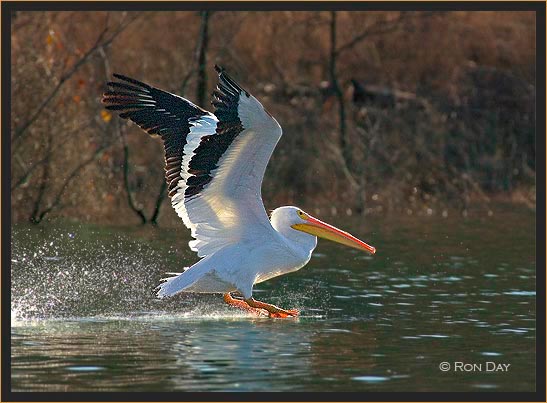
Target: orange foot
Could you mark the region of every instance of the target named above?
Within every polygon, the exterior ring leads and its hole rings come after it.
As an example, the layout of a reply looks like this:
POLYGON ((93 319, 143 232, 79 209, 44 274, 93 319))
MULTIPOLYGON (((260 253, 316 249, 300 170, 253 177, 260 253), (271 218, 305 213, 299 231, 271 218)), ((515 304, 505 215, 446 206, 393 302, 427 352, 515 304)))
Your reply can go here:
POLYGON ((266 310, 269 314, 268 316, 272 318, 280 318, 295 317, 299 315, 299 311, 295 309, 290 310, 286 310, 278 307, 274 305, 255 300, 251 296, 251 298, 244 300, 250 307, 266 310))
POLYGON ((290 309, 292 310, 284 310, 284 312, 270 312, 268 313, 270 318, 280 318, 295 317, 299 315, 299 311, 295 309, 290 309))
POLYGON ((245 310, 258 316, 268 316, 269 312, 263 309, 255 308, 252 307, 248 305, 245 301, 233 298, 230 293, 226 293, 225 295, 224 293, 224 301, 228 304, 235 307, 245 310))
POLYGON ((295 317, 299 315, 299 311, 295 309, 287 310, 278 307, 274 305, 255 300, 251 296, 251 298, 245 300, 241 300, 233 298, 229 292, 224 295, 224 301, 228 304, 239 308, 255 314, 258 316, 267 316, 271 318, 280 318, 295 317))

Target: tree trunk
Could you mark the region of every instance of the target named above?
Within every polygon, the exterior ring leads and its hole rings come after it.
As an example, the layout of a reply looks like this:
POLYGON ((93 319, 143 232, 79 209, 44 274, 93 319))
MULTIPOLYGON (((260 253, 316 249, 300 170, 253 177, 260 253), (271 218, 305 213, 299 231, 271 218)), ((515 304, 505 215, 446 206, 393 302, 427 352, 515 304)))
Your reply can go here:
POLYGON ((41 207, 46 190, 50 177, 50 168, 52 145, 53 137, 50 131, 48 133, 46 149, 46 154, 44 158, 44 162, 40 184, 38 188, 38 194, 33 207, 29 220, 31 223, 38 224, 42 220, 43 216, 40 216, 41 207))
POLYGON ((337 60, 336 43, 336 18, 337 16, 335 11, 331 11, 330 30, 330 49, 329 72, 332 89, 338 101, 339 123, 339 141, 342 153, 348 167, 351 168, 351 156, 349 152, 348 145, 345 120, 345 104, 343 94, 338 82, 336 67, 337 60))
POLYGON ((150 220, 151 224, 155 226, 158 226, 158 220, 161 209, 162 203, 166 196, 167 183, 166 180, 163 180, 160 189, 158 196, 156 199, 154 211, 152 216, 150 220))
POLYGON ((210 13, 209 11, 201 11, 201 23, 198 50, 197 48, 198 55, 197 59, 198 63, 198 75, 196 93, 197 104, 200 106, 204 106, 206 101, 207 93, 207 56, 209 37, 208 29, 210 13))
POLYGON ((336 20, 337 16, 336 12, 332 10, 330 22, 330 48, 329 71, 331 86, 337 100, 338 104, 339 136, 339 145, 345 170, 351 175, 354 180, 353 182, 358 185, 355 196, 354 210, 359 214, 363 213, 365 201, 364 178, 355 177, 359 174, 354 170, 352 158, 352 151, 350 143, 347 137, 346 118, 346 110, 344 96, 343 92, 339 84, 337 74, 337 59, 338 55, 337 48, 337 37, 336 39, 337 29, 336 20))
POLYGON ((117 131, 119 136, 122 142, 123 148, 124 161, 123 168, 124 186, 126 191, 127 199, 128 204, 130 208, 140 219, 142 225, 146 224, 147 220, 142 208, 138 208, 134 200, 129 181, 129 147, 126 140, 124 131, 120 127, 120 123, 116 121, 117 131))

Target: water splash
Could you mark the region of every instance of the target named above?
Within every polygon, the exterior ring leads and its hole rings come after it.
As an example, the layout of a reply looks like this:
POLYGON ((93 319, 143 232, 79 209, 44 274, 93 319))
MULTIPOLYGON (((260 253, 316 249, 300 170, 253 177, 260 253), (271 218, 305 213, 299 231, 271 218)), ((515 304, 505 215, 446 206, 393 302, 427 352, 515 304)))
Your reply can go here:
MULTIPOLYGON (((257 318, 254 314, 224 306, 221 296, 214 294, 180 294, 172 298, 161 300, 156 298, 154 290, 166 272, 177 271, 196 260, 195 255, 185 248, 179 253, 163 240, 156 242, 121 233, 118 228, 114 235, 106 229, 92 230, 84 226, 66 228, 57 226, 50 228, 17 228, 12 235, 12 264, 11 317, 13 326, 28 324, 33 321, 75 318, 114 318, 143 320, 147 317, 158 319, 226 319, 257 318)), ((279 305, 302 310, 320 291, 317 282, 310 284, 304 292, 295 292, 288 289, 282 280, 272 285, 256 287, 257 297, 263 292, 268 295, 267 300, 279 305)), ((319 316, 316 311, 308 314, 312 317, 319 316)), ((321 301, 321 307, 326 303, 324 297, 321 301)))
POLYGON ((153 247, 141 240, 131 239, 122 235, 112 235, 76 228, 65 232, 62 228, 46 229, 33 229, 16 230, 12 235, 12 263, 11 316, 13 320, 43 319, 60 317, 87 316, 102 314, 126 314, 133 311, 151 310, 157 304, 153 290, 159 279, 169 263, 153 247))

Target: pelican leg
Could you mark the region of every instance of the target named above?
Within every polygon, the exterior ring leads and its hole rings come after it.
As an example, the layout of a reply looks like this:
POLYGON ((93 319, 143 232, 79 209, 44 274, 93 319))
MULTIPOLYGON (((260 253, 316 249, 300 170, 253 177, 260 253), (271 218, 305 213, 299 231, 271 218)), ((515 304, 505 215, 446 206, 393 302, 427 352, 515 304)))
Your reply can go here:
POLYGON ((243 300, 251 307, 263 309, 269 312, 269 317, 279 318, 294 317, 299 315, 299 311, 295 309, 287 310, 278 307, 274 305, 258 301, 251 297, 251 298, 243 300))
POLYGON ((250 306, 245 301, 233 298, 230 293, 225 293, 223 297, 224 301, 229 305, 242 309, 257 315, 258 316, 264 316, 268 315, 268 311, 263 309, 255 308, 254 308, 250 306))

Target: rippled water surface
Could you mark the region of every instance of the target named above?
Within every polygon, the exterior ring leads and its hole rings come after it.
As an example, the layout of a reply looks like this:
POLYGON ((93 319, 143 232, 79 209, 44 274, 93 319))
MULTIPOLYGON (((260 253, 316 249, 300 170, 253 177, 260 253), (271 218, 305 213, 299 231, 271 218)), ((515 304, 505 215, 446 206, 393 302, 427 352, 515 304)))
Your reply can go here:
POLYGON ((288 308, 300 308, 300 319, 272 319, 252 317, 224 305, 220 295, 181 295, 164 302, 154 299, 154 288, 165 272, 177 271, 197 258, 187 249, 188 233, 181 231, 136 227, 123 229, 64 223, 13 227, 12 245, 12 391, 480 391, 535 391, 535 234, 533 212, 500 206, 493 216, 463 218, 457 217, 370 218, 334 217, 327 220, 351 232, 375 246, 378 251, 374 257, 321 240, 311 262, 300 271, 257 285, 254 297, 288 308))

